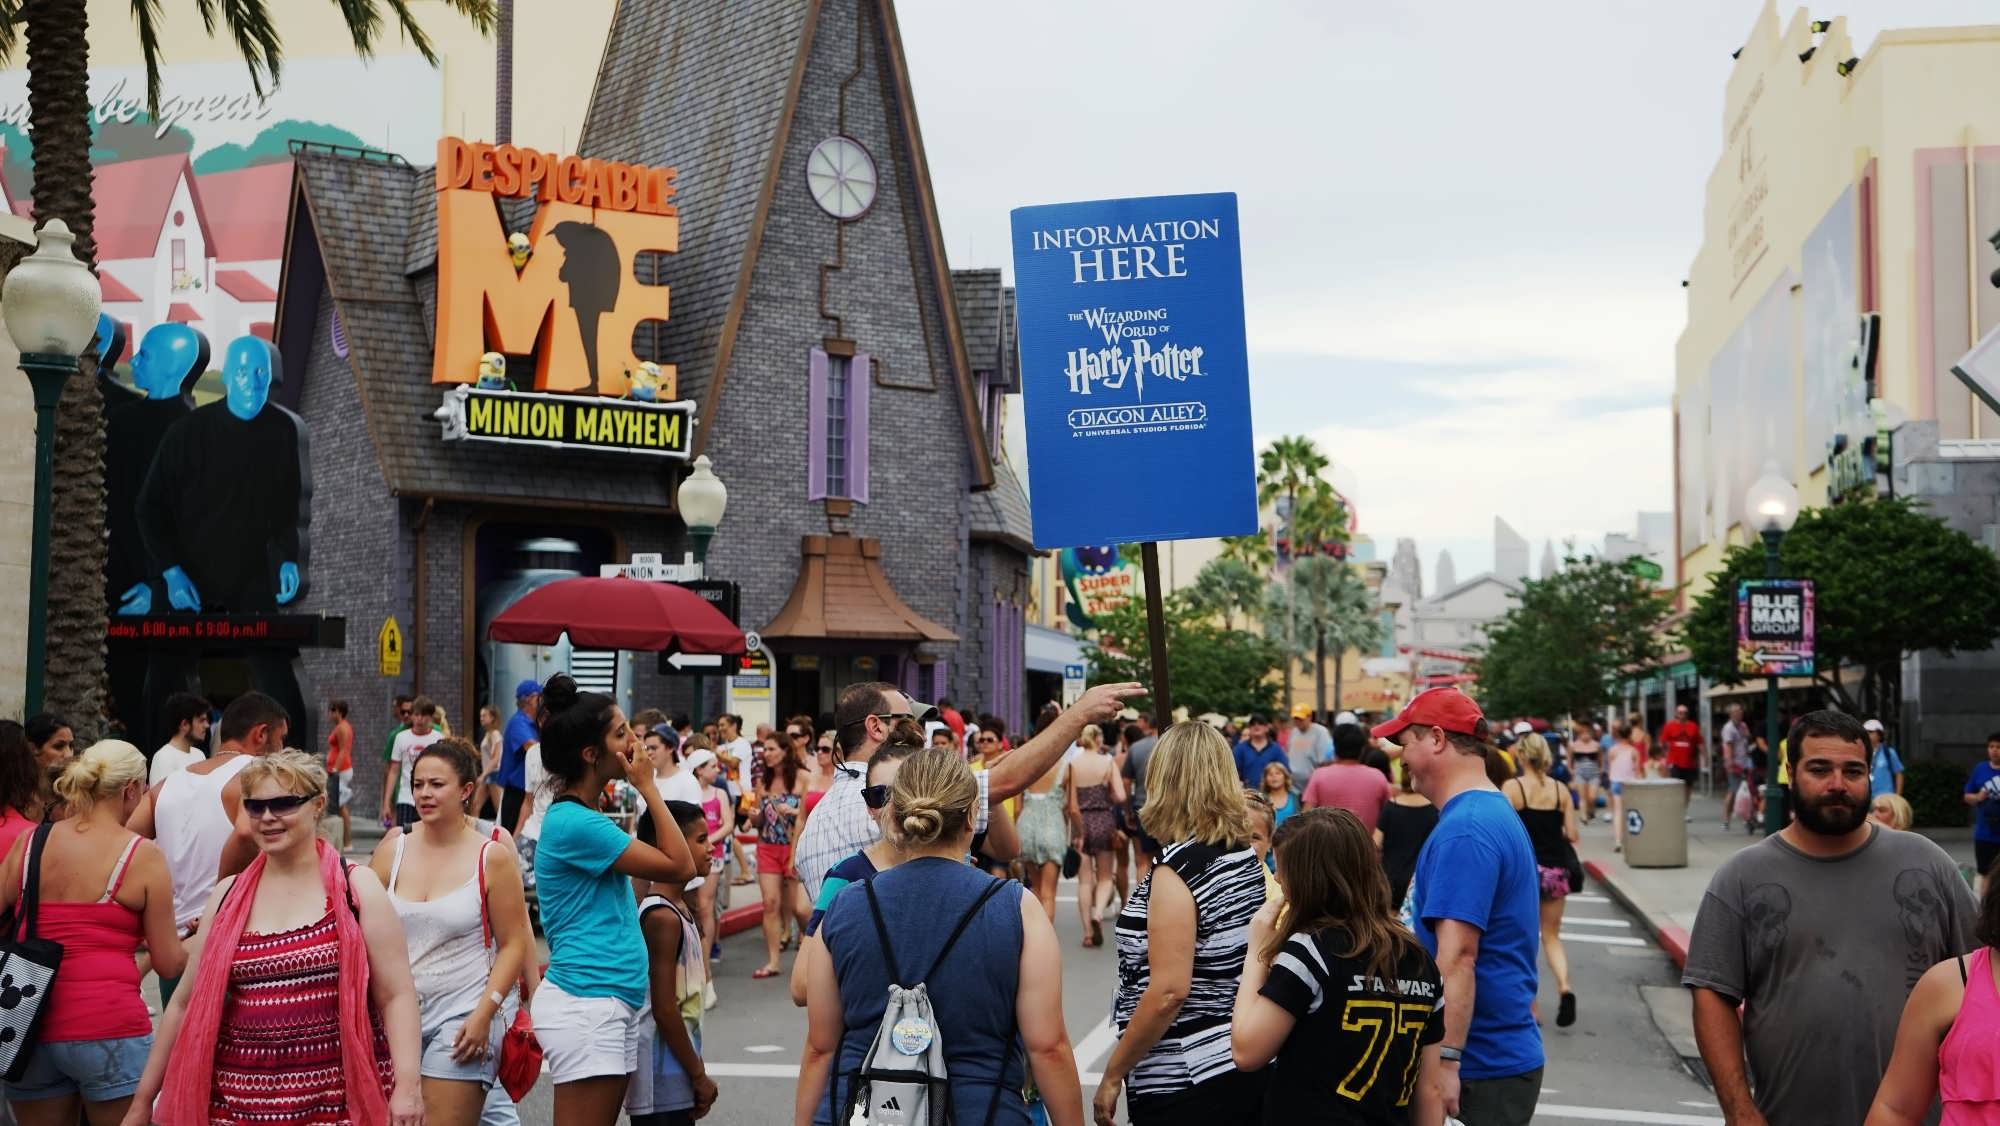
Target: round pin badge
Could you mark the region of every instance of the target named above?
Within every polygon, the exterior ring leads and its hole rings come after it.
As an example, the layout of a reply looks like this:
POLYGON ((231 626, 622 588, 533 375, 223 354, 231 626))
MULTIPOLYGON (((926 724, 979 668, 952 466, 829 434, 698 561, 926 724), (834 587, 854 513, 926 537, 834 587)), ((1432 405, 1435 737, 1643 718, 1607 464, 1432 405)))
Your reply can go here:
POLYGON ((898 1052, 910 1056, 920 1055, 928 1049, 933 1039, 932 1029, 926 1021, 916 1017, 907 1017, 893 1024, 891 1032, 892 1044, 898 1052))

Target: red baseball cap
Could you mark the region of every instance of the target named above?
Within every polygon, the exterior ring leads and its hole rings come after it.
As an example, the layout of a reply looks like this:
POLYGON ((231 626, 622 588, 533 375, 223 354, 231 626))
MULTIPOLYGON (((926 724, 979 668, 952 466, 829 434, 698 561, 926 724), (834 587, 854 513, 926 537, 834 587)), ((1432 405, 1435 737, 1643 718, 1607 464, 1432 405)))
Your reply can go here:
POLYGON ((1478 725, 1485 717, 1475 702, 1463 692, 1453 687, 1440 687, 1428 690, 1418 695, 1393 719, 1372 729, 1372 735, 1377 738, 1393 738, 1411 725, 1434 726, 1450 732, 1465 735, 1476 735, 1478 725))

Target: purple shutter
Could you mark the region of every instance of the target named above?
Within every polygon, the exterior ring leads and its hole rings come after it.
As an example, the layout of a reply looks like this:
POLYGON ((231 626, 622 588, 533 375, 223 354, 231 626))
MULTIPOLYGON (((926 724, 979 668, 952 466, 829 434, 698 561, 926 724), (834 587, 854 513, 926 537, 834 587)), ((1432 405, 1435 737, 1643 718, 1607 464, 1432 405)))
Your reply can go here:
POLYGON ((867 504, 870 500, 869 449, 870 429, 869 390, 872 385, 872 356, 857 351, 850 363, 848 385, 847 454, 848 496, 858 503, 867 504))
POLYGON ((1007 700, 1004 662, 999 658, 1005 644, 1002 629, 1002 603, 996 599, 990 606, 988 638, 991 700, 990 705, 994 714, 1007 721, 1012 730, 1012 711, 1007 700))
POLYGON ((932 671, 933 683, 931 700, 935 700, 948 697, 953 695, 948 686, 948 680, 949 662, 948 658, 941 657, 934 663, 932 671))
POLYGON ((826 436, 827 432, 828 364, 827 354, 823 350, 813 349, 810 353, 808 391, 809 408, 807 413, 808 427, 807 455, 808 459, 808 500, 824 500, 827 495, 826 479, 827 461, 826 436))

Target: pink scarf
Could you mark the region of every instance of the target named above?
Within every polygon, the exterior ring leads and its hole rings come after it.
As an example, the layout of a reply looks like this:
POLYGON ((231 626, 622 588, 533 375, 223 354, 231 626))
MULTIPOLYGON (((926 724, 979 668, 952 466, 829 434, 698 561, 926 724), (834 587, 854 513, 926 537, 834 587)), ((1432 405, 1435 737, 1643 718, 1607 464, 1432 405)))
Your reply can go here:
MULTIPOLYGON (((261 853, 244 871, 219 906, 200 957, 197 973, 189 989, 189 999, 153 1118, 161 1126, 204 1126, 208 1123, 215 1054, 230 971, 267 862, 261 853)), ((388 1107, 376 1067, 368 990, 369 954, 356 912, 349 909, 348 879, 340 855, 321 839, 316 842, 322 885, 333 904, 338 959, 340 1044, 350 1120, 357 1126, 382 1126, 388 1122, 388 1107)))

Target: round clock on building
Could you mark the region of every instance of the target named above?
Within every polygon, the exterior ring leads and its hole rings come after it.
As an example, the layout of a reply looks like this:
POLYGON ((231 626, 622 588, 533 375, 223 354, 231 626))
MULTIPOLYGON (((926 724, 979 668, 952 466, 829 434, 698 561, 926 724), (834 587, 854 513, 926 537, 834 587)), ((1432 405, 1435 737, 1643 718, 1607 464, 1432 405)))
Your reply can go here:
POLYGON ((869 154, 858 142, 843 136, 833 136, 819 143, 809 155, 806 172, 808 186, 818 205, 830 215, 843 221, 857 219, 868 210, 874 201, 877 183, 875 166, 869 154))

